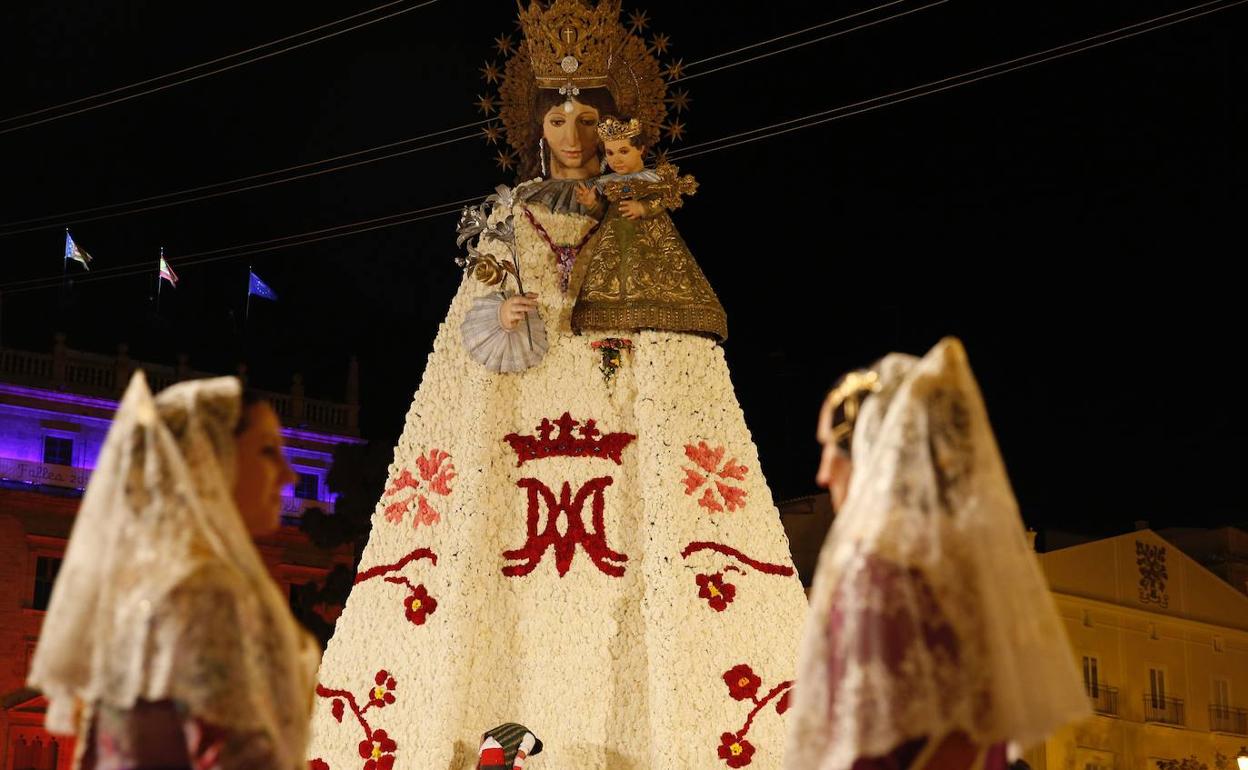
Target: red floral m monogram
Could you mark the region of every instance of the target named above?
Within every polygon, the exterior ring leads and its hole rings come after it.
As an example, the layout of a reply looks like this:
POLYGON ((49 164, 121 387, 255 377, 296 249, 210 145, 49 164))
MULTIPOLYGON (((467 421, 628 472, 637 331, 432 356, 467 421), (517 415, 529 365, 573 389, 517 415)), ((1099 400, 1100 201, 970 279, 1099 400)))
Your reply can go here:
POLYGON ((625 570, 621 563, 628 560, 627 556, 608 548, 604 526, 604 490, 614 482, 610 475, 587 481, 573 497, 570 484, 564 481, 557 500, 553 491, 538 479, 524 478, 517 481, 517 486, 528 491, 527 539, 523 547, 503 552, 504 558, 524 562, 505 566, 502 571, 505 576, 518 577, 531 573, 541 561, 548 549, 554 548, 556 569, 561 577, 569 571, 577 546, 583 547, 593 564, 603 573, 615 577, 623 576, 625 570), (583 518, 584 506, 592 497, 591 520, 588 529, 583 518), (557 524, 561 516, 566 517, 566 533, 561 535, 557 524), (542 504, 546 511, 546 525, 539 531, 542 504))

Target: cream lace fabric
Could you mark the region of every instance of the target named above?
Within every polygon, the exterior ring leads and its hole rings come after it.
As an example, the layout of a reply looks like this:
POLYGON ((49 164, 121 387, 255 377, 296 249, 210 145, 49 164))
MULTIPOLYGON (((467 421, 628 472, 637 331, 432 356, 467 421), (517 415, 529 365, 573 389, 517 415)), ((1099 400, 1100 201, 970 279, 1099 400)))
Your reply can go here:
POLYGON ((980 393, 959 341, 945 340, 922 359, 892 354, 879 364, 881 391, 865 399, 854 434, 854 468, 847 500, 823 547, 812 592, 810 611, 800 653, 786 756, 788 770, 845 770, 859 757, 881 757, 908 740, 963 731, 981 747, 1007 741, 1030 747, 1064 724, 1091 714, 1064 629, 1024 530, 980 393))
POLYGON ((189 382, 170 387, 153 400, 142 373, 137 373, 125 393, 88 485, 52 597, 28 681, 49 696, 48 729, 76 733, 75 702, 126 709, 139 700, 181 702, 194 717, 224 728, 263 733, 272 744, 276 768, 303 767, 317 660, 316 645, 296 624, 243 525, 233 501, 234 431, 240 411, 240 385, 233 377, 189 382))

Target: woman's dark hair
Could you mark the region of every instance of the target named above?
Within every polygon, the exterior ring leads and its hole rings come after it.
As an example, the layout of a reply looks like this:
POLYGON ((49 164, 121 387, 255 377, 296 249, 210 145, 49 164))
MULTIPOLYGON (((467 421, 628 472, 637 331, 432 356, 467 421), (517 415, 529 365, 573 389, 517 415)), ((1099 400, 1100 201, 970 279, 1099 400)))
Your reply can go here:
POLYGON ((250 411, 253 406, 260 404, 270 404, 269 400, 259 392, 252 389, 244 388, 241 394, 240 399, 239 417, 234 432, 236 436, 246 431, 249 426, 250 411))
MULTIPOLYGON (((542 137, 545 116, 551 109, 565 102, 567 97, 554 89, 537 89, 532 108, 531 119, 535 129, 535 136, 542 137)), ((617 111, 615 101, 609 90, 604 88, 582 90, 574 99, 579 102, 598 110, 600 117, 617 111)), ((536 143, 531 147, 520 150, 521 162, 518 172, 520 180, 531 179, 541 174, 542 160, 538 153, 538 147, 536 143)), ((550 167, 549 147, 546 151, 547 169, 550 167)))

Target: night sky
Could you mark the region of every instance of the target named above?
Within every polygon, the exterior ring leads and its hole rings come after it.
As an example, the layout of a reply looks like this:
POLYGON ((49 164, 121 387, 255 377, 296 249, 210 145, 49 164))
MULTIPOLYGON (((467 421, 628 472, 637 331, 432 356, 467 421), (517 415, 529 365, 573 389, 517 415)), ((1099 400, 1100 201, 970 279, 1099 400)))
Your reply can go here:
MULTIPOLYGON (((1242 208, 1245 202, 1248 54, 1235 44, 1248 30, 1248 5, 976 84, 689 160, 701 190, 673 217, 730 312, 727 357, 768 478, 780 500, 814 492, 814 413, 835 375, 893 350, 921 353, 947 333, 962 337, 979 376, 1025 517, 1031 526, 1111 534, 1145 518, 1155 526, 1248 524, 1243 465, 1248 434, 1243 378, 1242 208)), ((311 396, 342 398, 349 355, 361 358, 365 437, 393 444, 457 281, 454 214, 248 258, 179 268, 178 256, 284 236, 477 196, 510 179, 496 168, 486 142, 476 138, 358 168, 142 214, 84 222, 71 218, 0 240, 0 284, 59 275, 65 225, 102 268, 151 260, 148 275, 78 284, 66 306, 55 289, 3 295, 3 345, 45 351, 59 329, 76 348, 112 354, 123 340, 136 358, 170 362, 183 350, 197 369, 229 372, 245 354, 256 385, 283 390, 300 370, 311 396), (245 341, 240 333, 248 263, 281 295, 280 303, 254 303, 245 341), (155 259, 162 244, 183 282, 154 315, 155 259)), ((473 122, 495 35, 513 30, 514 3, 442 0, 427 8, 193 83, 0 137, 0 224, 153 195, 277 169, 473 122)), ((950 2, 901 19, 691 81, 687 142, 696 143, 938 79, 1194 5, 1196 1, 950 2)), ((320 3, 6 2, 0 10, 0 119, 220 57, 378 5, 382 1, 320 3)), ((774 1, 650 3, 651 29, 671 34, 674 56, 693 61, 880 3, 774 1)))

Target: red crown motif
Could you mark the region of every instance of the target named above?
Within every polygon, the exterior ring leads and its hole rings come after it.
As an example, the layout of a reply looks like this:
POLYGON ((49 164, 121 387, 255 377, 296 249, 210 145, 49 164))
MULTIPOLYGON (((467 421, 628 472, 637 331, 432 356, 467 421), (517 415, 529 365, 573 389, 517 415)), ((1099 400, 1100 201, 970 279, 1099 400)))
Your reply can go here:
POLYGON ((598 428, 595 420, 589 419, 582 423, 572 418, 567 411, 561 417, 553 422, 546 418, 536 427, 537 435, 523 436, 513 433, 504 437, 518 456, 517 468, 526 462, 553 457, 594 457, 611 460, 620 466, 622 452, 637 436, 626 433, 612 433, 604 435, 598 428))

